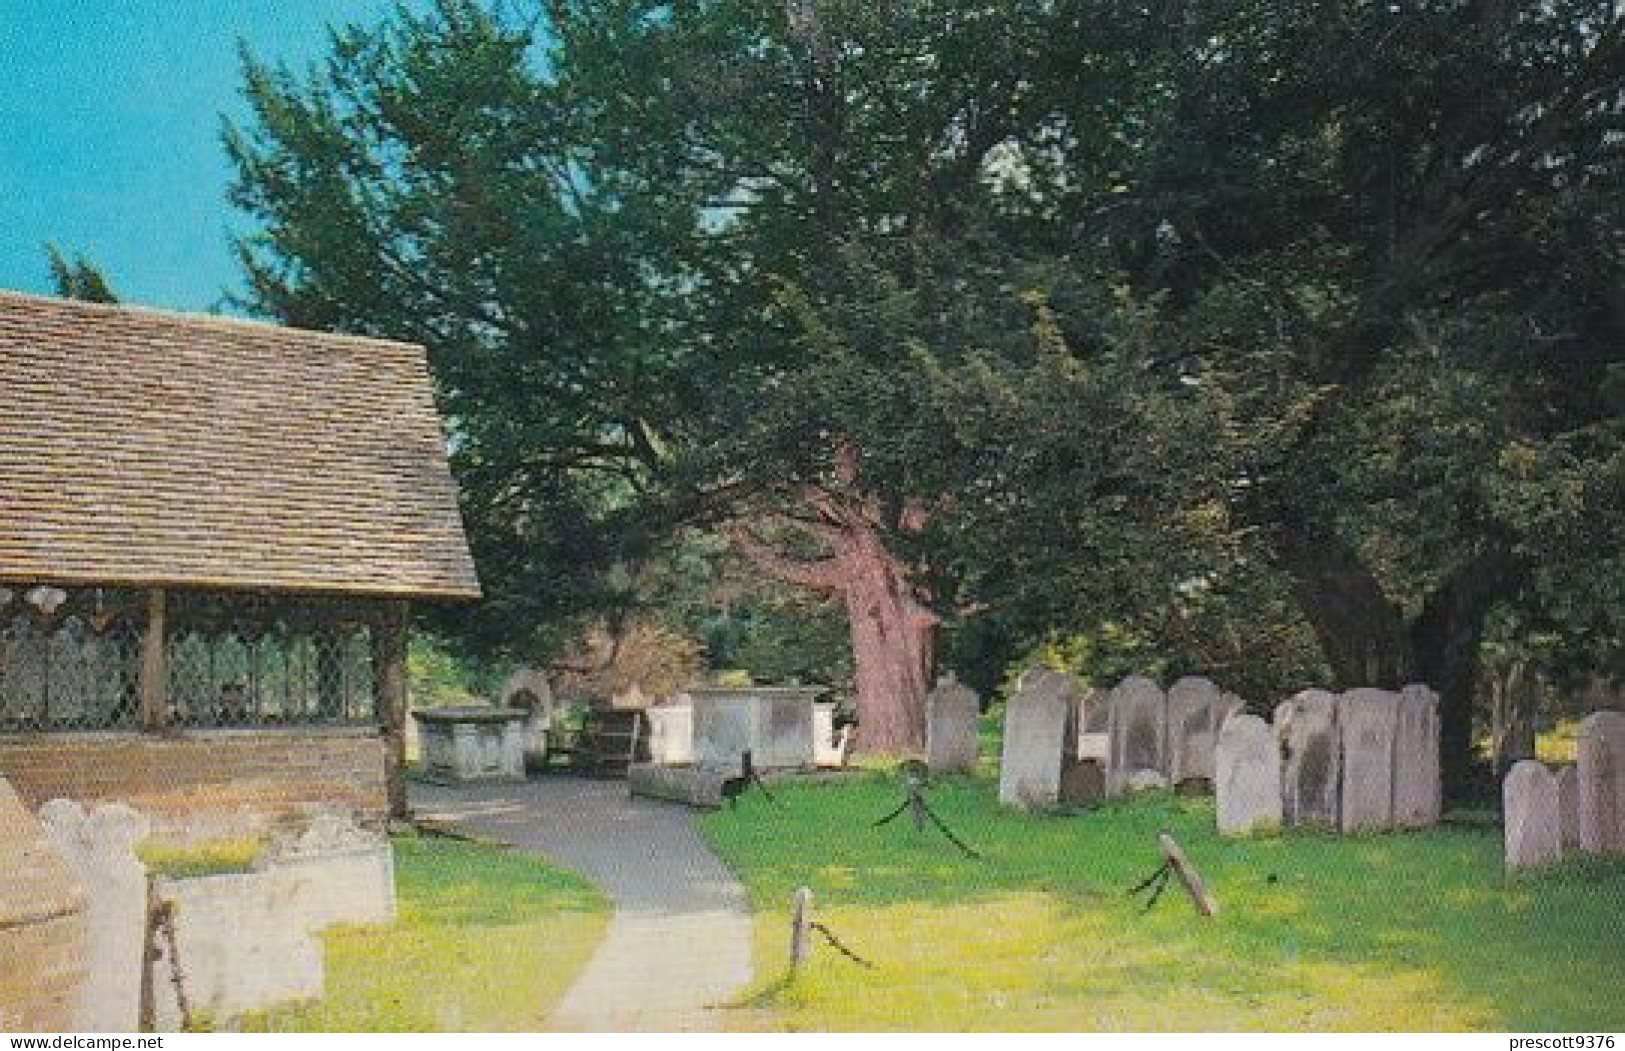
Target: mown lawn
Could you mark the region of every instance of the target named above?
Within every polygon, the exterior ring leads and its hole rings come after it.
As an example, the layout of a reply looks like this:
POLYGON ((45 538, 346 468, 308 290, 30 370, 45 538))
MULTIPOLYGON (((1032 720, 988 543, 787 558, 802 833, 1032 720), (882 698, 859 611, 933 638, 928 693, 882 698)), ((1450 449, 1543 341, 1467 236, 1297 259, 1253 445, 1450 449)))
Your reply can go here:
POLYGON ((595 949, 609 920, 610 907, 600 893, 580 878, 509 850, 441 838, 400 837, 394 840, 400 920, 389 927, 343 927, 327 934, 327 996, 320 1004, 271 1012, 249 1019, 249 1029, 287 1032, 382 1031, 536 1031, 595 949))
POLYGON ((756 793, 702 821, 706 835, 745 880, 757 910, 758 987, 731 1017, 736 1028, 790 1030, 1407 1030, 1618 1031, 1625 1021, 1625 864, 1576 864, 1509 886, 1503 878, 1498 827, 1449 828, 1346 839, 1315 833, 1233 843, 1216 836, 1211 800, 1157 794, 1068 816, 1024 816, 997 807, 993 781, 960 777, 932 787, 928 798, 950 827, 984 854, 983 861, 962 857, 936 830, 916 831, 905 817, 879 829, 870 826, 904 798, 894 777, 867 773, 841 785, 775 785, 778 808, 756 793), (1220 901, 1220 916, 1202 920, 1176 883, 1149 913, 1126 893, 1157 866, 1156 832, 1171 829, 1220 901), (876 969, 864 971, 821 944, 798 979, 785 982, 791 895, 803 883, 816 891, 818 918, 876 969))

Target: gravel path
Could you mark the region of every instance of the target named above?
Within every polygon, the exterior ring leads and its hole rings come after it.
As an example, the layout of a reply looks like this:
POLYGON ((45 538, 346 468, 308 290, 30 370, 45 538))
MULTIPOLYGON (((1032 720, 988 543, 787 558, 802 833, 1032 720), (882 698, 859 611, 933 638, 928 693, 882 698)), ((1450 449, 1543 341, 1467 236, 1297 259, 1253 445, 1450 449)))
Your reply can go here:
POLYGON ((625 782, 550 776, 521 784, 468 787, 412 786, 412 800, 419 817, 452 822, 468 832, 514 845, 584 876, 608 893, 616 909, 603 944, 551 1016, 548 1027, 557 1032, 679 1032, 719 1030, 722 1020, 713 1006, 726 1001, 752 979, 752 927, 744 889, 700 838, 688 807, 628 796, 625 782))

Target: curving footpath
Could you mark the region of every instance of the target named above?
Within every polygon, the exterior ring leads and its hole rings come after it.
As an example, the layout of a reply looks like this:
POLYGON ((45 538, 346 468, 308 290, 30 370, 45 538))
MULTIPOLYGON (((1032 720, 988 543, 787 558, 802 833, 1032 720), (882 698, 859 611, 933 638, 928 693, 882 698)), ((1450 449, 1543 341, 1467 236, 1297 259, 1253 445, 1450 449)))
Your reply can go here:
POLYGON ((573 1032, 677 1032, 718 1030, 722 1020, 715 1007, 739 992, 752 978, 752 926, 744 889, 700 837, 688 807, 629 796, 625 782, 548 777, 520 784, 456 787, 412 785, 412 802, 419 817, 450 822, 471 834, 507 843, 581 874, 608 893, 615 910, 604 942, 550 1017, 550 1030, 573 1032))

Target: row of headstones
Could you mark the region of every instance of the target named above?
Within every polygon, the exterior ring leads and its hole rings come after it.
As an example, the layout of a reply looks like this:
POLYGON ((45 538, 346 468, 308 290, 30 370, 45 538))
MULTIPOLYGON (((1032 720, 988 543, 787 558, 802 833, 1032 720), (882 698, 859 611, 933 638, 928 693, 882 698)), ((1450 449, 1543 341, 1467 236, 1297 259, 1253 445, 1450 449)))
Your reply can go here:
MULTIPOLYGON (((1181 678, 1165 693, 1153 680, 1131 675, 1106 693, 1085 690, 1070 675, 1045 669, 1029 670, 1007 705, 999 792, 1002 803, 1031 809, 1110 796, 1148 787, 1211 785, 1215 777, 1216 742, 1226 719, 1245 708, 1243 700, 1201 677, 1181 678)), ((937 726, 950 723, 941 713, 971 706, 975 696, 956 684, 939 687, 928 700, 928 739, 959 740, 955 733, 937 726)), ((936 748, 932 749, 932 769, 939 768, 936 748)))
POLYGON ((1503 783, 1505 861, 1508 871, 1546 865, 1581 852, 1598 855, 1625 855, 1625 714, 1615 711, 1594 712, 1581 723, 1578 736, 1577 764, 1554 772, 1538 761, 1525 759, 1513 765, 1503 783))
POLYGON ((1218 827, 1223 835, 1248 835, 1287 825, 1320 825, 1346 832, 1436 825, 1442 804, 1439 756, 1438 695, 1423 685, 1409 685, 1397 692, 1362 687, 1336 695, 1324 690, 1306 690, 1275 707, 1273 724, 1255 715, 1239 714, 1225 721, 1217 744, 1215 789, 1218 827))
MULTIPOLYGON (((1083 690, 1073 677, 1041 668, 1026 673, 1007 708, 1000 776, 1000 802, 1032 810, 1155 786, 1212 785, 1218 796, 1219 829, 1226 834, 1248 834, 1283 825, 1323 824, 1346 831, 1436 824, 1441 808, 1437 695, 1424 686, 1408 686, 1397 692, 1361 688, 1337 695, 1321 690, 1305 690, 1277 707, 1273 725, 1244 712, 1245 702, 1201 677, 1181 678, 1166 693, 1147 677, 1131 676, 1103 695, 1083 690)), ((976 695, 949 678, 927 697, 928 757, 932 771, 973 770, 976 758, 976 695)))

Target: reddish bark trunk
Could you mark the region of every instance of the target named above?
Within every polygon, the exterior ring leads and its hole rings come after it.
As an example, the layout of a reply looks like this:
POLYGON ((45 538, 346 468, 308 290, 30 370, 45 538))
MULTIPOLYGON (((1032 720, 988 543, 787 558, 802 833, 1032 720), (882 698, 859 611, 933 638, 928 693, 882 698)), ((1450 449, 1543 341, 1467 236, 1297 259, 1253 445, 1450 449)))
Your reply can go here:
POLYGON ((735 544, 751 562, 781 581, 840 595, 846 603, 854 661, 858 749, 867 754, 906 755, 923 750, 925 733, 924 698, 931 682, 936 616, 922 603, 904 565, 885 548, 882 533, 867 510, 838 504, 826 497, 814 497, 820 520, 782 519, 783 524, 817 536, 835 552, 827 558, 809 562, 788 557, 740 526, 730 530, 735 544))
POLYGON ((854 659, 859 751, 870 754, 905 754, 923 751, 925 726, 924 697, 929 687, 936 617, 916 600, 912 589, 895 560, 881 545, 879 537, 873 531, 854 537, 848 560, 850 574, 843 588, 848 614, 854 659))

